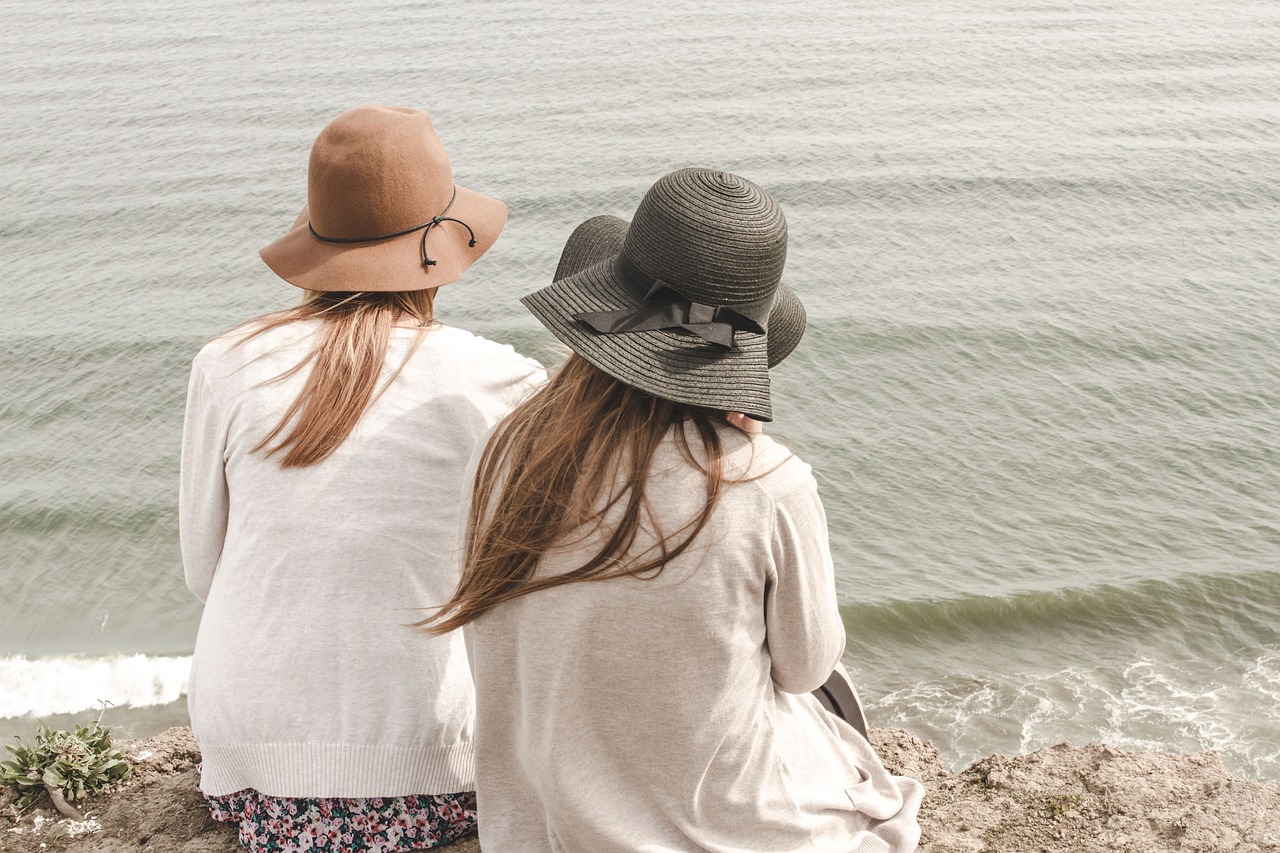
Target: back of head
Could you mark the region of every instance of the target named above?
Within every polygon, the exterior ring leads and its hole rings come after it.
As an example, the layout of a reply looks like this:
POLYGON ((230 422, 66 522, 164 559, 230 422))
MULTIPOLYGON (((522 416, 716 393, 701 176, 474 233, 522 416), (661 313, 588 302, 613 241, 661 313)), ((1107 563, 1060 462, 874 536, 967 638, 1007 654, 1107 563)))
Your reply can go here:
POLYGON ((263 260, 279 277, 303 289, 315 291, 407 291, 445 286, 455 281, 495 243, 506 221, 507 211, 504 203, 455 184, 448 156, 427 113, 412 109, 365 104, 347 111, 332 120, 319 134, 311 150, 308 172, 307 203, 288 232, 259 251, 263 260))
POLYGON ((765 422, 771 419, 766 331, 786 257, 787 225, 780 207, 761 187, 736 175, 711 169, 681 169, 663 176, 645 193, 627 229, 620 249, 610 263, 596 263, 523 298, 522 302, 562 342, 601 370, 655 396, 696 407, 743 412, 765 422))
MULTIPOLYGON (((557 281, 580 272, 591 266, 617 257, 622 250, 630 225, 628 221, 612 215, 599 215, 586 220, 576 227, 564 245, 553 280, 557 281)), ((795 291, 784 282, 779 282, 776 299, 768 317, 767 342, 767 361, 770 369, 777 366, 794 351, 805 331, 807 319, 805 308, 795 291)))
POLYGON ((685 168, 665 175, 648 190, 636 211, 622 247, 622 254, 649 276, 667 283, 692 301, 713 305, 741 305, 771 298, 781 278, 787 254, 788 230, 782 209, 771 196, 755 183, 732 173, 702 168, 685 168))
POLYGON ((450 160, 428 114, 421 110, 365 104, 342 113, 322 128, 312 147, 308 167, 307 204, 286 233, 259 252, 276 275, 307 292, 302 305, 259 319, 249 338, 298 319, 323 321, 314 351, 286 376, 309 365, 312 369, 302 391, 256 450, 279 456, 279 464, 286 468, 314 465, 331 455, 345 440, 375 397, 393 326, 408 319, 424 330, 433 320, 435 290, 456 280, 494 244, 506 220, 505 204, 454 184, 450 160))

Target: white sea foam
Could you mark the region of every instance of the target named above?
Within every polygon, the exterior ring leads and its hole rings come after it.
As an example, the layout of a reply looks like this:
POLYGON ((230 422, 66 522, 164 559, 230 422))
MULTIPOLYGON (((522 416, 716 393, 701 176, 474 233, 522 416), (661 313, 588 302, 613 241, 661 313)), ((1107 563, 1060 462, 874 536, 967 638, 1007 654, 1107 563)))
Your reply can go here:
POLYGON ((1157 661, 1148 658, 1069 668, 1052 672, 1009 671, 1004 673, 958 675, 903 686, 870 703, 867 714, 876 725, 901 726, 935 742, 957 770, 992 752, 1025 753, 1066 739, 1077 743, 1099 741, 1130 749, 1189 752, 1211 750, 1219 752, 1228 769, 1251 778, 1280 780, 1280 740, 1274 724, 1274 709, 1280 698, 1280 647, 1240 648, 1225 664, 1205 663, 1193 658, 1157 661))
POLYGON ((73 713, 94 708, 104 701, 119 706, 143 707, 170 703, 181 697, 187 690, 191 658, 135 654, 100 657, 63 656, 29 659, 23 656, 0 657, 0 718, 73 713))

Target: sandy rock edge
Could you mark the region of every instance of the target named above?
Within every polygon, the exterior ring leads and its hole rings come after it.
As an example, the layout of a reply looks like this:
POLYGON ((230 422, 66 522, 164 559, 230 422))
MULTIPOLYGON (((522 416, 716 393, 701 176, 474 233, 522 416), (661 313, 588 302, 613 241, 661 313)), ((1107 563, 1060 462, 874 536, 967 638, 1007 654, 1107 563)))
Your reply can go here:
MULTIPOLYGON (((1021 757, 991 756, 958 773, 951 773, 934 747, 900 729, 871 729, 872 743, 893 773, 922 779, 928 791, 921 813, 922 853, 1075 853, 1083 851, 1280 853, 1280 785, 1239 779, 1227 773, 1216 753, 1176 754, 1132 752, 1097 744, 1078 746, 1062 743, 1021 757)), ((142 742, 120 742, 135 769, 131 779, 106 794, 81 804, 87 820, 79 823, 61 819, 49 809, 33 810, 17 819, 11 803, 0 797, 0 853, 48 850, 80 853, 147 850, 219 853, 240 850, 233 827, 213 821, 195 789, 199 750, 188 728, 173 728, 142 742)), ((475 853, 479 845, 472 838, 441 849, 450 853, 475 853)))

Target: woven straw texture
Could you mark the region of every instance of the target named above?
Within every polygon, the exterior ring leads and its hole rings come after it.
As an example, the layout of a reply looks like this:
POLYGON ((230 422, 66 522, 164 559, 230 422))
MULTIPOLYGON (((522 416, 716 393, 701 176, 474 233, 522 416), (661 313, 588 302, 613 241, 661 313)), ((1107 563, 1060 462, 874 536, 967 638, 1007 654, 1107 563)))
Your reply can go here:
POLYGON ((576 227, 566 242, 554 275, 553 282, 579 272, 596 263, 616 256, 622 247, 629 225, 627 221, 612 215, 601 215, 590 218, 576 227))
MULTIPOLYGON (((766 298, 776 292, 785 261, 787 232, 782 210, 760 187, 735 175, 704 169, 683 169, 663 177, 645 194, 625 235, 621 253, 647 274, 661 279, 692 301, 718 306, 731 306, 766 298)), ((738 330, 733 350, 724 350, 680 329, 600 334, 574 319, 576 313, 641 307, 643 301, 620 281, 612 264, 597 262, 521 300, 555 336, 598 368, 647 393, 689 405, 741 412, 763 421, 771 420, 767 336, 738 330)), ((590 261, 609 238, 593 231, 581 253, 566 248, 560 264, 590 261)), ((602 224, 597 228, 616 235, 616 225, 602 224)))
POLYGON ((799 343, 804 334, 807 321, 807 314, 802 302, 792 289, 784 283, 780 283, 775 304, 769 316, 767 343, 768 366, 773 369, 791 354, 799 343))
MULTIPOLYGON (((574 229, 564 246, 554 277, 557 281, 617 255, 623 246, 629 225, 627 221, 613 215, 600 215, 586 220, 574 229)), ((768 367, 774 368, 792 353, 804 335, 808 315, 797 294, 785 282, 779 282, 775 304, 769 317, 767 340, 768 367)))
POLYGON ((771 421, 766 336, 747 332, 736 332, 734 352, 728 352, 686 332, 661 330, 599 335, 572 317, 577 313, 641 307, 642 301, 619 287, 607 262, 594 265, 578 275, 522 298, 523 304, 563 343, 601 370, 642 391, 680 403, 707 408, 742 412, 762 421, 771 421))
POLYGON ((765 191, 750 181, 729 173, 703 169, 682 169, 664 176, 645 194, 624 240, 623 253, 643 271, 670 284, 689 299, 711 305, 729 305, 754 301, 772 294, 780 281, 786 257, 787 229, 782 210, 765 191))

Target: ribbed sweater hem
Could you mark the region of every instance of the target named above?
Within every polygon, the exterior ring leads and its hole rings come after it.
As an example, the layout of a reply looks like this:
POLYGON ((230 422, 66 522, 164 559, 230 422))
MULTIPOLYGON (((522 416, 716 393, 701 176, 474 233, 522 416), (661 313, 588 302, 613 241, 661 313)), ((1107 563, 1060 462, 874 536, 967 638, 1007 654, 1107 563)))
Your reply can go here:
POLYGON ((249 788, 277 797, 380 797, 452 793, 475 790, 473 742, 469 741, 429 748, 315 743, 267 743, 211 744, 202 742, 201 790, 210 797, 228 794, 249 788))

